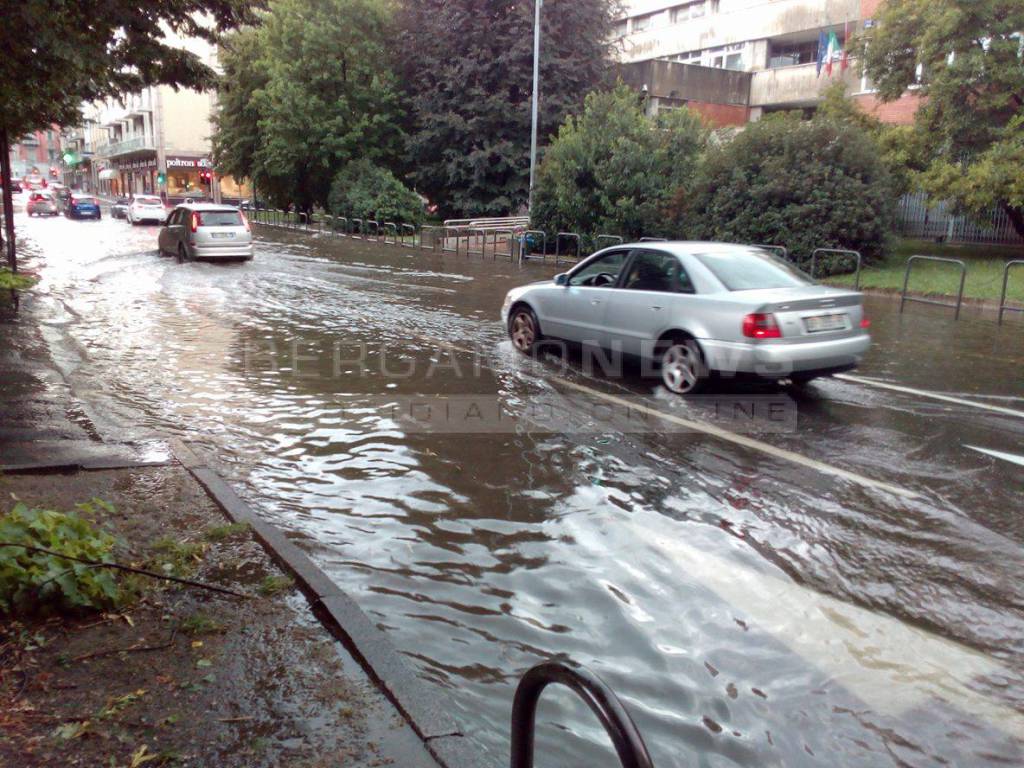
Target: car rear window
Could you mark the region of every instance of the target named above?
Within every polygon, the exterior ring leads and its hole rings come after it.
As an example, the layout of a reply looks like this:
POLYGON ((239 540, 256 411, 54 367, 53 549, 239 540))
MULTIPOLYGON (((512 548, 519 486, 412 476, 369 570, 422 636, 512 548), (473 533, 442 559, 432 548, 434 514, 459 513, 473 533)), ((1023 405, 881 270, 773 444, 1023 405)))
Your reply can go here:
POLYGON ((811 285, 815 283, 805 273, 775 256, 763 251, 739 249, 735 251, 713 253, 697 254, 696 258, 715 275, 728 290, 735 291, 781 288, 811 285))
POLYGON ((73 202, 80 204, 92 205, 96 205, 97 201, 93 198, 89 197, 76 197, 73 202))
POLYGON ((236 211, 202 211, 198 213, 200 217, 199 225, 204 227, 231 226, 242 226, 242 219, 240 213, 236 211))
POLYGON ((136 203, 143 205, 162 205, 162 199, 155 197, 136 197, 135 199, 136 203))

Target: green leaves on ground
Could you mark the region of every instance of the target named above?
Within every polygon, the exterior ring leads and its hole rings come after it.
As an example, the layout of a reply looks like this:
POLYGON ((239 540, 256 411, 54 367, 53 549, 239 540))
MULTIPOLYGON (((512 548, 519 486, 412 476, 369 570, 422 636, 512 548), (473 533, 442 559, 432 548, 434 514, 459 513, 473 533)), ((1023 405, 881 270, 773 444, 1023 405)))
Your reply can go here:
POLYGON ((612 91, 589 94, 582 115, 568 119, 547 151, 537 177, 532 225, 550 232, 567 231, 588 235, 617 234, 633 240, 643 235, 671 236, 680 228, 687 199, 708 134, 697 114, 683 108, 654 118, 646 117, 639 95, 622 84, 612 91))
POLYGON ((338 215, 387 222, 418 224, 423 220, 423 202, 417 194, 408 188, 388 170, 376 166, 368 159, 361 159, 348 164, 335 178, 332 184, 329 199, 329 210, 338 215))
MULTIPOLYGON (((31 612, 53 608, 60 610, 101 609, 115 605, 122 596, 114 573, 110 570, 68 560, 57 555, 30 551, 17 544, 50 550, 59 554, 99 562, 113 562, 114 537, 98 529, 79 514, 32 508, 20 503, 0 518, 0 553, 0 613, 31 612)), ((93 516, 99 511, 112 511, 111 505, 95 498, 91 503, 78 505, 81 512, 93 516)))

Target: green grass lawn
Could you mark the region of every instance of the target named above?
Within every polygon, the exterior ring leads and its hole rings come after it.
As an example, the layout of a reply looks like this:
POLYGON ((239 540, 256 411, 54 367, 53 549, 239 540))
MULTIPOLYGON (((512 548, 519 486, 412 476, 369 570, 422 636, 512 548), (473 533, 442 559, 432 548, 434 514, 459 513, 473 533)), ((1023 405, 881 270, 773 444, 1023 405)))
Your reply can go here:
MULTIPOLYGON (((953 245, 941 244, 929 241, 901 239, 897 241, 889 254, 881 263, 863 269, 861 280, 861 288, 893 289, 901 291, 908 257, 912 255, 937 256, 963 260, 968 267, 964 293, 966 297, 999 300, 1005 263, 1013 259, 1024 259, 1024 246, 953 245)), ((911 275, 909 287, 910 292, 936 295, 956 295, 961 273, 955 265, 924 262, 915 264, 911 275)), ((1024 303, 1024 265, 1011 269, 1008 293, 1008 299, 1024 303)), ((826 278, 829 284, 846 286, 854 284, 853 274, 826 278)))

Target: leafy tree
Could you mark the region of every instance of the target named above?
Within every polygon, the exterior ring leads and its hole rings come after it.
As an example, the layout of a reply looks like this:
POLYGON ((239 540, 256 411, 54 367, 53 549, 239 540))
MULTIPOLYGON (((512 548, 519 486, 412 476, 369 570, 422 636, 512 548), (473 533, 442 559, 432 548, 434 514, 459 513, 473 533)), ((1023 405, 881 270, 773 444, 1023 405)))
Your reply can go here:
POLYGON ((684 108, 661 115, 656 119, 648 118, 636 93, 622 84, 612 91, 593 93, 587 96, 583 113, 577 118, 569 117, 546 152, 538 174, 533 213, 533 225, 550 232, 571 231, 588 236, 604 233, 636 238, 643 235, 671 236, 679 232, 695 170, 708 134, 698 115, 684 108))
MULTIPOLYGON (((4 21, 0 28, 0 83, 0 154, 4 155, 2 181, 5 206, 9 211, 11 182, 7 158, 7 143, 30 131, 55 124, 75 124, 80 118, 80 104, 136 91, 158 83, 202 89, 213 82, 213 72, 196 54, 175 46, 165 35, 169 31, 178 36, 215 41, 221 31, 236 26, 248 19, 256 3, 239 0, 151 0, 143 4, 129 0, 84 0, 56 3, 45 0, 21 0, 4 4, 4 21)), ((14 269, 13 225, 8 216, 8 257, 14 269)))
MULTIPOLYGON (((412 110, 409 151, 410 169, 417 188, 429 196, 446 215, 503 215, 524 206, 528 198, 533 52, 534 3, 509 0, 403 0, 398 17, 397 53, 412 110)), ((542 17, 540 135, 544 137, 580 108, 585 94, 604 83, 609 71, 611 28, 615 0, 562 0, 544 5, 542 17)))
POLYGON ((733 139, 709 150, 704 160, 691 204, 693 237, 744 243, 783 244, 797 260, 808 259, 815 248, 824 247, 859 250, 867 263, 881 257, 895 205, 891 181, 873 141, 862 128, 823 119, 807 122, 790 115, 770 116, 748 126, 733 139))
POLYGON ((253 179, 258 189, 280 205, 292 203, 304 210, 327 203, 331 182, 338 170, 358 156, 385 163, 393 162, 404 144, 396 85, 385 43, 391 30, 388 6, 383 0, 273 0, 260 28, 243 30, 225 43, 225 75, 221 87, 225 97, 216 120, 215 155, 228 171, 253 179))
POLYGON ((933 198, 953 201, 964 211, 981 214, 996 206, 1005 211, 1019 234, 1024 238, 1024 57, 1021 34, 1024 30, 1024 4, 1017 0, 886 0, 877 15, 877 24, 860 34, 859 53, 865 70, 883 100, 895 100, 920 79, 918 92, 923 100, 916 116, 917 138, 927 153, 927 168, 919 180, 933 198))
POLYGON ((880 157, 888 170, 893 186, 893 192, 897 197, 913 191, 918 187, 917 174, 925 169, 927 163, 919 135, 913 126, 887 124, 863 109, 847 96, 845 82, 835 82, 823 90, 821 99, 816 112, 816 117, 847 124, 862 129, 877 145, 880 157))
POLYGON ((423 220, 423 202, 417 194, 408 188, 388 170, 375 165, 369 160, 364 158, 348 164, 335 178, 332 184, 329 200, 329 208, 334 214, 386 222, 418 224, 423 220))

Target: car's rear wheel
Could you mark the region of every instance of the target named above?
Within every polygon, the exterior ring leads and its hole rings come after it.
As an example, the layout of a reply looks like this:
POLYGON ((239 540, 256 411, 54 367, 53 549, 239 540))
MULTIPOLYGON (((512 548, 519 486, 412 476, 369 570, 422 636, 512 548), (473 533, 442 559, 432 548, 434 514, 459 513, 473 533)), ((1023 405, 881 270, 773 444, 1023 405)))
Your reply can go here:
POLYGON ((525 354, 531 354, 540 338, 539 325, 534 311, 527 306, 520 306, 513 309, 509 319, 508 329, 509 335, 514 347, 519 351, 525 354))
POLYGON ((659 360, 662 383, 673 393, 687 395, 699 392, 707 385, 710 375, 699 346, 692 338, 677 338, 662 342, 659 360))
POLYGON ((177 258, 179 262, 184 262, 188 260, 187 251, 184 244, 179 243, 177 254, 177 258))

